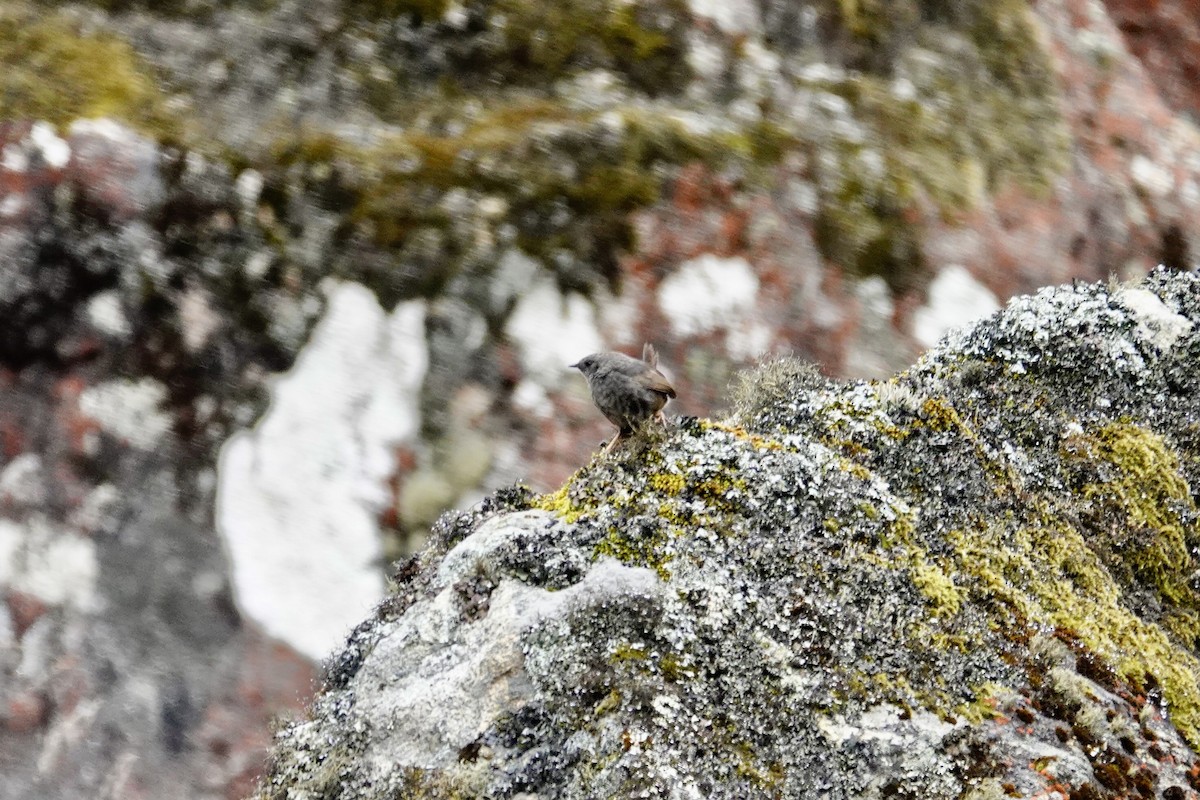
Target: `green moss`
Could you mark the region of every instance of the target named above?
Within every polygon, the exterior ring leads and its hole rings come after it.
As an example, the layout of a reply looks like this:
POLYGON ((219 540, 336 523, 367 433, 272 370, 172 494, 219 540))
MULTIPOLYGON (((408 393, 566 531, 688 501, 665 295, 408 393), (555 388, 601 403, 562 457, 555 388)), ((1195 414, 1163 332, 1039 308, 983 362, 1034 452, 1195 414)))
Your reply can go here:
POLYGON ((843 142, 825 148, 827 168, 818 175, 818 182, 825 187, 815 225, 815 242, 825 257, 860 275, 882 277, 895 292, 902 292, 914 288, 912 276, 920 274, 924 268, 917 225, 917 185, 896 162, 895 155, 881 156, 883 167, 878 171, 865 165, 869 149, 856 143, 843 142))
POLYGON ((637 646, 624 642, 619 644, 610 657, 612 661, 617 662, 628 661, 632 660, 637 661, 643 661, 647 659, 648 653, 644 647, 637 646))
POLYGON ((1174 724, 1193 746, 1200 744, 1200 661, 1158 625, 1139 618, 1122 602, 1124 593, 1086 537, 1065 521, 1070 517, 1047 507, 1037 510, 1035 524, 1010 528, 1006 525, 984 526, 975 531, 952 531, 947 538, 955 549, 958 571, 969 580, 971 590, 1012 617, 1001 625, 1014 632, 1031 624, 1072 631, 1088 648, 1110 662, 1121 677, 1142 685, 1150 674, 1162 687, 1174 724))
POLYGON ((696 674, 695 669, 689 665, 677 654, 668 652, 663 655, 659 661, 659 670, 666 680, 677 683, 693 678, 696 674))
MULTIPOLYGON (((940 617, 952 617, 959 612, 965 600, 965 596, 955 583, 953 577, 955 570, 954 564, 933 562, 927 551, 917 542, 915 515, 910 511, 896 512, 885 528, 879 544, 887 554, 874 554, 868 557, 882 567, 893 568, 900 565, 906 568, 915 587, 928 602, 934 615, 940 617)), ((879 511, 869 504, 865 510, 869 519, 880 517, 879 511)))
POLYGON ((811 393, 827 387, 829 382, 814 365, 796 357, 767 357, 754 366, 739 373, 731 389, 733 417, 744 424, 752 424, 766 413, 784 408, 811 393))
MULTIPOLYGON (((478 796, 476 789, 462 785, 448 776, 444 770, 413 767, 406 767, 403 772, 402 787, 394 797, 404 800, 469 800, 478 796)), ((337 792, 329 795, 317 795, 323 800, 327 797, 331 800, 340 796, 337 792)))
POLYGON ((1187 582, 1197 567, 1191 553, 1200 543, 1195 527, 1185 525, 1183 515, 1196 520, 1197 514, 1188 484, 1182 475, 1179 461, 1160 436, 1135 425, 1115 422, 1102 428, 1086 441, 1087 468, 1097 472, 1096 479, 1086 483, 1081 490, 1082 497, 1094 505, 1090 517, 1111 560, 1127 567, 1120 576, 1125 584, 1153 585, 1166 602, 1193 611, 1200 607, 1200 600, 1187 582))
POLYGON ((958 613, 963 603, 963 596, 956 586, 951 576, 942 568, 932 563, 921 555, 915 554, 909 570, 914 583, 923 596, 928 600, 935 616, 952 616, 958 613))
POLYGON ((343 0, 343 5, 348 14, 373 21, 388 20, 403 16, 409 17, 418 23, 427 22, 434 22, 441 19, 450 5, 448 0, 343 0))
POLYGON ((446 25, 442 22, 451 4, 443 0, 347 0, 350 22, 365 21, 366 35, 372 35, 371 25, 380 22, 422 29, 413 36, 438 56, 427 59, 425 52, 411 51, 392 63, 395 83, 404 86, 437 85, 492 92, 498 83, 508 87, 548 87, 579 72, 598 69, 610 71, 641 92, 653 96, 677 93, 686 86, 692 74, 687 59, 687 29, 690 16, 685 0, 633 0, 627 3, 610 0, 466 0, 456 5, 466 25, 446 25))
POLYGON ((513 80, 547 82, 582 68, 605 66, 622 74, 636 87, 652 95, 680 89, 690 75, 685 56, 684 22, 687 18, 687 5, 679 0, 637 0, 631 3, 612 3, 606 0, 499 0, 484 7, 489 24, 499 29, 501 46, 492 50, 489 67, 513 80))
POLYGON ((36 12, 19 2, 0 9, 0 110, 5 119, 45 120, 62 127, 79 118, 111 117, 163 138, 179 134, 178 123, 167 114, 153 74, 126 42, 100 32, 85 32, 81 24, 62 13, 36 12))
POLYGON ((950 218, 972 210, 988 194, 1011 182, 1031 194, 1043 193, 1067 164, 1067 135, 1059 110, 1053 73, 1025 3, 1014 0, 933 4, 905 0, 883 3, 878 0, 826 0, 824 11, 839 32, 839 54, 859 71, 844 80, 819 86, 847 99, 865 135, 813 140, 822 202, 817 222, 817 242, 825 256, 859 273, 882 276, 898 293, 919 288, 923 269, 918 221, 932 210, 950 218), (912 92, 896 92, 897 72, 912 86, 912 92))
POLYGON ((438 294, 450 280, 464 273, 483 280, 496 265, 494 242, 502 236, 539 261, 564 290, 588 294, 598 285, 616 286, 621 272, 619 258, 635 246, 631 213, 661 201, 664 184, 674 168, 691 163, 728 164, 745 156, 723 150, 720 136, 693 133, 672 117, 633 108, 607 114, 570 110, 554 102, 528 97, 514 97, 466 114, 460 100, 445 121, 391 137, 372 147, 358 147, 320 134, 299 137, 280 146, 260 171, 301 177, 295 188, 324 199, 326 207, 346 215, 340 238, 348 244, 367 241, 390 256, 399 269, 382 277, 406 276, 397 297, 379 287, 380 280, 354 273, 358 266, 348 261, 345 268, 377 289, 389 301, 409 296, 438 294), (485 200, 490 211, 485 214, 477 204, 485 200))
POLYGON ((973 724, 977 724, 985 720, 1001 719, 1003 715, 998 709, 998 697, 1011 693, 1011 689, 992 683, 988 683, 975 689, 975 698, 969 703, 961 704, 954 709, 955 715, 965 719, 973 724))
MULTIPOLYGON (((84 0, 83 4, 88 5, 116 14, 137 11, 147 11, 161 16, 176 17, 184 17, 205 20, 209 18, 215 10, 237 5, 254 9, 268 9, 278 0, 84 0)), ((53 0, 36 0, 39 5, 50 7, 61 5, 53 0)))

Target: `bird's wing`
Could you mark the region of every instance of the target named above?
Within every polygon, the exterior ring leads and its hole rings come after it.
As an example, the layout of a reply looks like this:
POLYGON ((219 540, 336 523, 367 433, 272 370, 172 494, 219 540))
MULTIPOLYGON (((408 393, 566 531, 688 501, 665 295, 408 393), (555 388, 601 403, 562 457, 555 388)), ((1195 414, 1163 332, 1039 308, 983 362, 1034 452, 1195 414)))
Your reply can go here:
POLYGON ((626 355, 622 353, 613 353, 612 358, 607 366, 609 370, 631 378, 635 378, 647 369, 647 364, 641 360, 626 355))
POLYGON ((636 382, 647 389, 665 395, 670 398, 674 398, 677 396, 676 392, 664 375, 655 369, 650 369, 642 372, 633 378, 636 382))

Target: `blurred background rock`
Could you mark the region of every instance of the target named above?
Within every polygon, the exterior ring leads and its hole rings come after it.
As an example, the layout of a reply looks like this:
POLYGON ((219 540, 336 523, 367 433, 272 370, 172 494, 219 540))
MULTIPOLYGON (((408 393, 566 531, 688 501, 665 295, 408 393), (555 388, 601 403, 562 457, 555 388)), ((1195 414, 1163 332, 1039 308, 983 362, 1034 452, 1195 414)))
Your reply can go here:
POLYGON ((739 1, 689 0, 402 0, 40 3, 6 0, 0 7, 0 584, 0 797, 242 797, 260 771, 271 717, 306 701, 320 660, 383 593, 387 562, 417 547, 435 515, 514 479, 549 490, 587 460, 609 430, 568 365, 592 350, 656 344, 679 395, 675 414, 719 414, 735 371, 764 354, 794 351, 836 377, 878 377, 904 367, 946 330, 1039 285, 1139 275, 1157 263, 1193 269, 1200 216, 1200 10, 1194 1, 1060 0, 739 1))

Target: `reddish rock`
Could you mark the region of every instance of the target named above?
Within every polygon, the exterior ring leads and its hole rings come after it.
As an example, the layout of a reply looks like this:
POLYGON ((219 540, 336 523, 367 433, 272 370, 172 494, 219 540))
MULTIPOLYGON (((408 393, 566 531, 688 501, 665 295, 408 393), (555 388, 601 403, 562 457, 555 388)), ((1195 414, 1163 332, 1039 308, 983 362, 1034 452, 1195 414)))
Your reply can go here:
POLYGON ((16 636, 19 640, 31 626, 49 610, 49 606, 39 598, 26 592, 11 589, 5 594, 5 599, 16 636))
POLYGON ((1175 110, 1200 120, 1200 0, 1104 0, 1104 4, 1130 50, 1142 63, 1166 103, 1175 110))
POLYGON ((300 712, 313 692, 317 678, 316 666, 289 647, 272 639, 251 625, 242 640, 236 678, 229 691, 207 707, 194 738, 204 753, 202 770, 207 785, 222 787, 223 797, 242 798, 248 796, 265 768, 267 751, 271 742, 270 725, 275 718, 300 712))
POLYGON ((3 721, 5 726, 10 732, 18 734, 28 734, 45 726, 49 713, 49 701, 41 692, 29 690, 8 698, 3 721))

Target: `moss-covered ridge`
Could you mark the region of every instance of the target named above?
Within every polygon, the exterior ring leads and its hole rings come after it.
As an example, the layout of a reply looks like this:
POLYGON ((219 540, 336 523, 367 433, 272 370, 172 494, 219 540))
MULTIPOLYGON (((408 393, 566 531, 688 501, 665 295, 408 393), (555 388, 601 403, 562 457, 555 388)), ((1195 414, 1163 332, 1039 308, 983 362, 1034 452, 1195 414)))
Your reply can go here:
MULTIPOLYGON (((434 290, 460 275, 487 281, 479 266, 497 260, 489 248, 514 245, 536 258, 566 289, 586 291, 619 278, 619 257, 637 249, 628 215, 664 201, 680 167, 698 162, 739 176, 739 187, 751 193, 774 191, 785 156, 815 187, 818 205, 813 221, 818 245, 826 259, 859 274, 883 275, 898 292, 914 287, 923 273, 921 230, 928 218, 966 214, 1009 183, 1038 194, 1066 167, 1066 140, 1054 81, 1033 20, 1023 2, 903 5, 884 14, 873 4, 812 3, 831 40, 818 52, 778 46, 791 32, 771 29, 751 37, 696 31, 688 10, 674 0, 615 3, 604 0, 564 2, 349 3, 344 31, 379 44, 380 62, 355 66, 354 79, 379 119, 405 132, 365 149, 316 125, 317 150, 302 138, 281 141, 284 165, 297 156, 325 175, 350 212, 344 245, 368 240, 386 249, 394 275, 417 272, 427 279, 398 287, 401 294, 434 290), (694 73, 695 63, 719 59, 739 87, 694 73)), ((271 173, 271 158, 258 167, 271 173)))
POLYGON ((1075 797, 1163 796, 1168 788, 1200 785, 1200 664, 1196 652, 1197 562, 1195 426, 1200 349, 1200 279, 1161 272, 1137 286, 1058 288, 1027 298, 943 343, 913 369, 887 382, 831 385, 791 362, 769 363, 743 381, 728 421, 687 420, 587 465, 558 492, 539 497, 509 491, 468 514, 445 518, 429 548, 401 570, 396 594, 335 661, 313 719, 283 732, 265 798, 303 789, 338 797, 510 796, 524 791, 567 797, 670 796, 671 786, 713 797, 1004 797, 1055 791, 1075 797), (506 688, 520 674, 519 701, 443 703, 441 716, 475 721, 467 734, 405 711, 419 694, 375 685, 373 676, 421 674, 432 692, 454 698, 466 655, 512 635, 521 655, 500 674, 506 688), (502 636, 515 607, 539 619, 502 636))
POLYGON ((1066 164, 1065 140, 1052 73, 1034 19, 1024 2, 807 2, 802 13, 764 9, 760 31, 732 33, 697 17, 682 0, 469 0, 354 0, 325 4, 310 18, 276 2, 97 0, 66 5, 17 0, 0 13, 0 58, 5 116, 68 123, 79 117, 110 116, 169 142, 258 171, 265 179, 264 223, 284 251, 312 247, 305 225, 336 233, 312 261, 371 284, 384 300, 439 292, 459 276, 476 284, 488 281, 487 267, 514 246, 531 255, 568 290, 589 290, 617 279, 619 258, 637 247, 628 215, 666 200, 679 167, 699 161, 730 176, 747 193, 770 195, 783 171, 799 170, 815 192, 814 229, 827 260, 859 273, 884 275, 895 290, 911 289, 922 277, 922 227, 934 217, 966 213, 1008 183, 1034 193, 1049 185, 1066 164), (190 25, 188 40, 203 41, 213 30, 239 33, 229 52, 258 52, 262 57, 213 60, 202 47, 184 58, 162 48, 190 25))
MULTIPOLYGON (((682 164, 696 162, 753 169, 772 157, 774 141, 787 135, 764 125, 745 131, 727 126, 700 131, 668 110, 629 106, 597 111, 571 108, 529 95, 478 107, 475 114, 432 129, 390 135, 369 146, 352 146, 323 135, 281 144, 273 159, 289 176, 285 182, 277 173, 265 193, 282 218, 298 194, 322 196, 326 205, 344 215, 337 235, 349 254, 338 259, 339 268, 356 277, 364 277, 354 255, 364 246, 387 255, 399 269, 390 276, 366 276, 370 284, 401 296, 436 295, 454 280, 483 284, 490 282, 501 252, 513 247, 535 258, 564 289, 588 293, 598 285, 616 286, 620 275, 619 256, 635 248, 631 214, 661 201, 667 172, 682 164)), ((483 304, 479 310, 500 322, 510 309, 483 304)))

